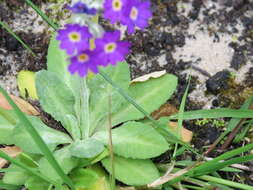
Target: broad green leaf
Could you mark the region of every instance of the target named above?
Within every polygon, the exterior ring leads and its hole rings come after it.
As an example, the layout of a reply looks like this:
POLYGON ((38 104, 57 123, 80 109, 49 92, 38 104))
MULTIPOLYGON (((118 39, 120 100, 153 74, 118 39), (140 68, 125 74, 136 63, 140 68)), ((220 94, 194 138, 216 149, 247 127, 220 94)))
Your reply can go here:
POLYGON ((80 139, 81 137, 81 132, 79 126, 78 121, 76 117, 72 115, 65 115, 65 122, 66 122, 64 126, 65 129, 71 134, 72 138, 76 140, 76 139, 80 139))
POLYGON ((10 168, 10 171, 6 172, 5 173, 4 177, 3 178, 3 182, 7 184, 18 185, 23 185, 29 176, 29 174, 24 170, 20 168, 19 167, 12 164, 11 164, 9 168, 10 168))
MULTIPOLYGON (((105 81, 103 77, 99 75, 95 75, 88 83, 88 87, 89 86, 91 92, 90 101, 91 122, 92 126, 94 126, 91 131, 92 131, 96 128, 99 127, 98 122, 108 117, 108 113, 110 108, 110 113, 113 113, 117 111, 122 105, 125 101, 123 97, 106 81, 105 81), (110 107, 109 109, 109 98, 111 99, 111 103, 110 107)), ((130 80, 130 75, 129 68, 126 62, 120 62, 115 66, 107 66, 106 68, 102 68, 100 69, 107 73, 114 82, 117 82, 118 85, 125 90, 127 90, 129 86, 130 80)))
POLYGON ((72 89, 73 93, 80 89, 78 87, 79 85, 79 77, 77 76, 72 75, 69 73, 67 68, 70 63, 69 62, 69 57, 64 51, 59 48, 59 41, 55 39, 55 35, 53 35, 50 41, 48 50, 47 61, 47 67, 48 71, 54 72, 58 77, 72 89))
MULTIPOLYGON (((54 156, 63 170, 65 174, 68 174, 72 169, 76 167, 78 163, 78 159, 77 159, 73 157, 72 156, 69 150, 69 146, 64 147, 54 152, 54 156)), ((59 176, 54 170, 44 156, 39 162, 39 169, 41 173, 53 180, 58 181, 56 180, 61 180, 59 176)))
POLYGON ((75 97, 75 110, 76 114, 80 114, 82 110, 80 110, 79 99, 80 101, 80 84, 83 80, 83 79, 76 75, 71 75, 68 71, 69 60, 69 56, 64 51, 59 48, 59 41, 55 39, 55 35, 53 35, 50 41, 48 50, 47 61, 47 67, 48 71, 53 72, 60 78, 62 82, 66 84, 72 91, 75 97))
POLYGON ((82 168, 76 169, 70 173, 70 177, 73 181, 77 190, 109 190, 108 177, 105 172, 101 167, 97 165, 94 165, 89 168, 82 168))
POLYGON ((1 130, 0 135, 0 144, 5 144, 10 145, 8 144, 13 144, 13 142, 11 136, 15 127, 15 126, 4 118, 1 114, 0 112, 0 132, 1 130))
POLYGON ((27 94, 30 98, 34 99, 38 99, 37 92, 36 94, 35 81, 35 73, 30 71, 20 71, 17 78, 18 86, 20 93, 23 98, 26 98, 27 94))
MULTIPOLYGON (((137 186, 145 185, 152 182, 160 177, 159 171, 151 160, 147 160, 135 159, 125 158, 117 156, 114 157, 115 177, 116 179, 128 185, 132 185, 137 186)), ((102 163, 106 170, 110 172, 111 174, 111 170, 110 159, 108 158, 102 160, 102 163)))
MULTIPOLYGON (((129 95, 141 106, 150 114, 151 113, 157 109, 171 97, 175 90, 177 85, 177 78, 173 75, 167 74, 157 78, 152 78, 149 80, 144 82, 140 82, 134 83, 129 87, 129 95)), ((112 114, 112 122, 113 126, 126 121, 140 119, 144 117, 142 113, 129 103, 125 101, 125 102, 117 112, 112 114)), ((100 123, 101 126, 105 126, 107 125, 107 121, 103 121, 104 122, 100 123)))
POLYGON ((83 140, 78 140, 71 144, 70 149, 70 151, 72 155, 73 156, 81 158, 91 158, 96 156, 102 152, 103 152, 104 148, 104 145, 99 141, 95 139, 91 138, 83 140))
MULTIPOLYGON (((36 85, 37 91, 41 106, 42 106, 44 110, 52 115, 56 120, 61 121, 64 126, 65 126, 69 125, 69 121, 66 117, 66 115, 75 115, 74 105, 75 103, 75 98, 71 90, 65 84, 55 73, 47 71, 43 70, 45 71, 41 71, 36 74, 36 85)), ((73 131, 68 128, 70 127, 66 127, 66 129, 69 130, 69 134, 73 131)))
MULTIPOLYGON (((148 125, 136 122, 128 122, 123 125, 119 127, 112 130, 112 134, 113 150, 115 154, 128 158, 132 158, 145 159, 154 157, 158 156, 168 150, 169 145, 163 137, 163 136, 158 133, 155 129, 148 125)), ((103 143, 108 144, 108 132, 102 131, 94 135, 95 138, 102 141, 103 143)))
MULTIPOLYGON (((57 145, 71 143, 72 141, 70 137, 66 134, 51 128, 47 127, 39 118, 31 116, 27 116, 32 124, 40 135, 44 141, 48 146, 50 150, 54 150, 57 145)), ((16 128, 14 130, 13 135, 12 142, 26 152, 37 154, 41 154, 41 152, 34 141, 33 140, 30 135, 21 124, 18 124, 16 128)))
POLYGON ((47 190, 49 188, 50 184, 37 177, 31 176, 33 177, 29 177, 26 181, 25 184, 24 184, 27 189, 30 190, 47 190))

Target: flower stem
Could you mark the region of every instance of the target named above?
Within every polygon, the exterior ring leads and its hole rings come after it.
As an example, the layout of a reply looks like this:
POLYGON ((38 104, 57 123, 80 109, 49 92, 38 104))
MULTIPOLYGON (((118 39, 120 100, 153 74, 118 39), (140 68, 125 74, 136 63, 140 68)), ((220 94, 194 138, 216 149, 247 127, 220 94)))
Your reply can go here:
POLYGON ((89 117, 90 119, 89 112, 89 93, 90 95, 89 89, 87 85, 86 77, 83 81, 83 78, 80 78, 80 109, 81 107, 80 116, 80 123, 81 135, 82 139, 88 139, 90 134, 90 122, 89 117))
POLYGON ((111 190, 115 190, 116 189, 115 186, 115 174, 114 157, 113 149, 112 132, 112 128, 111 111, 111 95, 110 93, 108 100, 108 108, 109 106, 108 115, 108 137, 109 137, 108 139, 110 159, 111 168, 110 183, 111 190))

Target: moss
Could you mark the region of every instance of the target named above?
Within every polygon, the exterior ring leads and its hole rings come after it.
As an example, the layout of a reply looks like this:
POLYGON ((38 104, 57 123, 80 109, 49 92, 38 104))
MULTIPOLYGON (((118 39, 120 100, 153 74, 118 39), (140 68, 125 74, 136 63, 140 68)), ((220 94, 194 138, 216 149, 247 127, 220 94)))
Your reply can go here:
POLYGON ((225 125, 225 121, 221 119, 200 119, 195 121, 195 125, 202 127, 208 124, 217 128, 223 128, 225 125))
POLYGON ((229 88, 226 90, 221 91, 220 95, 219 96, 220 107, 226 107, 236 109, 240 108, 240 107, 244 102, 247 99, 253 95, 253 88, 251 87, 247 87, 247 86, 236 83, 235 79, 234 79, 233 75, 232 75, 228 82, 229 88))

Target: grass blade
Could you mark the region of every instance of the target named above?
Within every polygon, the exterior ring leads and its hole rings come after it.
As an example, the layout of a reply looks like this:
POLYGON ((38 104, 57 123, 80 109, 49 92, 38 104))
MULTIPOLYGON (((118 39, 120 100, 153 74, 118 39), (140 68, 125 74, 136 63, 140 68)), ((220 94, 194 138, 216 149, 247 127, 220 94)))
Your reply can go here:
POLYGON ((72 188, 72 190, 74 190, 74 186, 72 182, 63 171, 62 169, 54 157, 52 153, 44 142, 40 135, 38 133, 27 118, 21 111, 18 107, 12 100, 6 92, 2 87, 0 87, 0 91, 5 97, 14 110, 14 111, 22 124, 23 123, 27 131, 31 136, 36 144, 40 149, 42 153, 43 153, 45 157, 54 169, 64 182, 72 188))
POLYGON ((228 180, 223 180, 225 179, 217 178, 212 176, 208 176, 204 175, 206 176, 200 176, 197 178, 208 181, 209 182, 213 182, 221 184, 232 187, 246 190, 253 190, 253 187, 251 186, 239 183, 228 180))
MULTIPOLYGON (((182 101, 181 101, 179 110, 178 115, 178 122, 177 131, 177 135, 179 138, 180 140, 181 138, 181 134, 183 122, 183 118, 185 106, 187 96, 189 88, 190 83, 190 79, 189 77, 188 82, 186 89, 182 98, 182 101)), ((175 159, 177 151, 177 148, 178 144, 176 143, 173 155, 174 160, 175 159)))
MULTIPOLYGON (((184 112, 184 114, 183 119, 186 120, 198 119, 205 118, 222 118, 226 117, 241 118, 253 118, 253 110, 237 110, 225 108, 220 108, 222 109, 201 110, 192 111, 184 112)), ((174 114, 174 115, 167 117, 170 119, 177 119, 179 118, 179 114, 174 114)))
POLYGON ((18 41, 22 44, 22 46, 26 49, 35 57, 36 57, 36 55, 28 45, 23 41, 22 40, 22 39, 17 36, 7 24, 1 21, 0 20, 0 25, 9 33, 18 41))
POLYGON ((30 0, 25 0, 26 3, 30 6, 41 16, 43 20, 49 24, 54 30, 57 30, 58 29, 58 25, 54 23, 54 22, 50 20, 48 16, 43 13, 40 8, 39 8, 30 0))
POLYGON ((198 175, 202 175, 208 173, 219 170, 220 169, 235 163, 243 162, 248 161, 249 158, 253 159, 253 155, 247 156, 231 159, 230 158, 237 155, 250 150, 253 149, 253 143, 247 145, 225 153, 217 157, 210 161, 206 162, 203 164, 191 170, 188 174, 189 174, 192 176, 198 175), (227 160, 225 159, 229 159, 231 160, 223 161, 223 160, 227 160), (222 160, 223 162, 221 162, 222 160))

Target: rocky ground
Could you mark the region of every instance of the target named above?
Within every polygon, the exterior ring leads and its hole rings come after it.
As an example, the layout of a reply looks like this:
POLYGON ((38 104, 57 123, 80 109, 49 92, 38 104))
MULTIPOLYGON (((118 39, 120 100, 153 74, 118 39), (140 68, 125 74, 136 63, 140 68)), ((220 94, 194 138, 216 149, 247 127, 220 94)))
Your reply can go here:
MULTIPOLYGON (((195 109, 223 107, 230 108, 239 108, 244 101, 253 94, 253 2, 249 0, 152 0, 152 9, 154 14, 149 27, 144 31, 139 31, 134 35, 125 37, 133 43, 131 53, 127 59, 131 69, 133 78, 155 71, 165 70, 169 73, 176 74, 179 78, 179 84, 177 92, 169 102, 178 107, 187 84, 187 76, 192 75, 189 95, 187 100, 186 109, 191 110, 195 109)), ((0 16, 1 20, 9 24, 12 29, 31 47, 36 54, 36 57, 32 56, 27 50, 4 30, 0 27, 0 84, 11 93, 18 95, 16 80, 17 73, 21 70, 26 70, 37 71, 46 68, 46 54, 50 35, 49 28, 35 12, 21 1, 17 0, 0 0, 0 16)), ((218 136, 222 129, 218 128, 210 123, 206 125, 204 130, 199 128, 194 122, 189 122, 184 124, 195 132, 194 144, 200 147, 212 143, 218 136)), ((55 13, 51 6, 59 6, 42 0, 35 1, 47 14, 53 16, 56 20, 61 18, 62 12, 55 13)))

